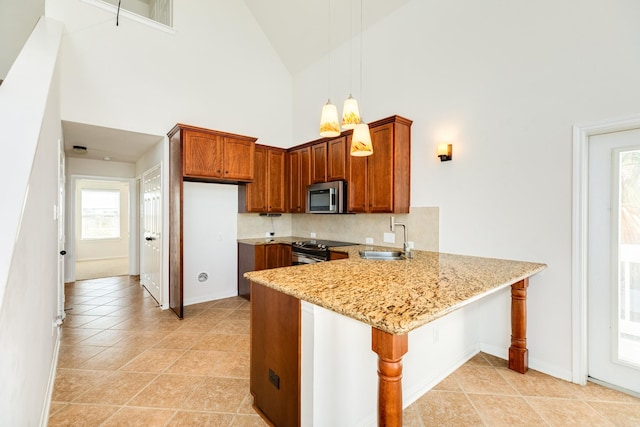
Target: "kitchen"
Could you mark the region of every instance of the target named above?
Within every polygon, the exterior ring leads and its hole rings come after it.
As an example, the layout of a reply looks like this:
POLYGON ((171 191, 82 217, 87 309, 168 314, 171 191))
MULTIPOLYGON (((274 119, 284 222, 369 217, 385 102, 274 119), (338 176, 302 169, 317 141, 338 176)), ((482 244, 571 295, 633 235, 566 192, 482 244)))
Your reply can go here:
MULTIPOLYGON (((364 30, 363 94, 356 93, 368 122, 397 113, 412 119, 411 213, 398 221, 411 224, 421 208, 438 210, 426 220, 436 228, 425 241, 444 252, 519 259, 536 259, 550 266, 532 285, 529 302, 531 366, 563 379, 575 380, 572 262, 572 126, 637 113, 638 88, 634 80, 640 70, 640 62, 634 54, 638 31, 627 19, 638 14, 637 5, 618 1, 615 7, 598 2, 525 4, 450 2, 439 4, 414 0, 402 2, 364 30), (453 162, 439 162, 436 146, 444 140, 453 144, 453 162), (567 32, 567 22, 579 23, 567 32)), ((175 5, 177 34, 166 35, 127 21, 111 26, 114 17, 83 2, 47 1, 47 15, 66 24, 60 84, 62 119, 163 136, 176 121, 259 137, 260 143, 285 148, 316 138, 318 115, 328 94, 338 102, 348 94, 349 45, 335 39, 332 57, 332 89, 327 90, 327 55, 290 73, 261 31, 247 1, 230 4, 175 5), (212 40, 204 50, 202 40, 212 40), (250 103, 241 94, 251 93, 250 103), (220 66, 232 62, 238 67, 220 66)), ((375 214, 345 216, 344 236, 325 234, 331 227, 306 222, 305 215, 285 215, 274 219, 234 213, 233 217, 243 224, 232 238, 261 237, 275 228, 276 235, 309 236, 314 231, 320 239, 358 241, 371 236, 377 244, 388 229, 388 216, 375 214), (361 216, 377 223, 359 233, 350 234, 361 216)), ((482 339, 491 349, 503 348, 508 321, 504 297, 483 304, 481 316, 490 327, 479 326, 482 339)), ((8 384, 22 384, 28 392, 45 388, 39 381, 10 377, 8 384)), ((42 354, 18 339, 7 343, 25 355, 42 354)), ((409 226, 410 239, 417 243, 421 221, 409 226)), ((52 319, 41 319, 37 324, 49 324, 52 319)), ((41 315, 34 308, 29 315, 41 315)), ((14 307, 23 301, 13 299, 14 307)))

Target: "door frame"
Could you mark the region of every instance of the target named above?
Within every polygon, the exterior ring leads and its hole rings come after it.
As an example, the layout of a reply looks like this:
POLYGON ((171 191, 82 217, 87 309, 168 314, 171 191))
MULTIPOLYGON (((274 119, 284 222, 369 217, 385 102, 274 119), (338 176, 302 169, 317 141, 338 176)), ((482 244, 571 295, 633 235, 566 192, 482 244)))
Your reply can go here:
POLYGON ((139 256, 137 255, 138 241, 139 220, 138 213, 138 189, 137 178, 131 178, 76 174, 70 175, 70 185, 66 188, 67 192, 66 210, 65 212, 67 221, 65 225, 67 259, 65 259, 65 282, 72 282, 76 280, 75 267, 76 260, 75 245, 76 234, 75 229, 77 219, 76 216, 76 197, 77 181, 81 179, 125 182, 129 182, 129 235, 128 239, 129 257, 129 274, 138 274, 139 270, 139 256), (135 254, 132 259, 132 250, 135 254), (137 264, 132 266, 132 261, 137 264))
POLYGON ((589 167, 588 158, 590 137, 601 134, 631 130, 640 128, 640 114, 616 119, 611 119, 585 124, 573 126, 572 218, 572 382, 585 386, 588 374, 587 327, 587 280, 588 222, 588 179, 589 167))

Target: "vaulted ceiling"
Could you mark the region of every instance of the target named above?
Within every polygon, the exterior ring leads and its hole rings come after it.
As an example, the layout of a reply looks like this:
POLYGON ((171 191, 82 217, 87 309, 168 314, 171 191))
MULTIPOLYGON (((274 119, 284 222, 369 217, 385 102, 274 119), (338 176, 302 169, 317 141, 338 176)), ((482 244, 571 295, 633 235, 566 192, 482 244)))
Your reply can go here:
POLYGON ((360 30, 360 13, 362 4, 362 22, 365 29, 407 3, 410 0, 247 0, 243 0, 286 66, 293 75, 328 53, 330 44, 335 47, 349 40, 352 32, 356 35, 360 30), (329 10, 331 10, 331 21, 329 21, 329 10))

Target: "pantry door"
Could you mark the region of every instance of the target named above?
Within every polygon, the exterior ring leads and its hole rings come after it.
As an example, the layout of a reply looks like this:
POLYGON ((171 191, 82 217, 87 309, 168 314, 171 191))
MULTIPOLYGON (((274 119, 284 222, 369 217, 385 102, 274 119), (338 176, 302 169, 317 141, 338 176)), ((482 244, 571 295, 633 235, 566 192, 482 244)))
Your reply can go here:
POLYGON ((140 279, 142 284, 156 300, 162 306, 162 242, 161 238, 162 224, 162 202, 161 169, 159 165, 142 174, 142 205, 141 220, 144 240, 142 242, 141 271, 140 279))
POLYGON ((588 220, 588 284, 587 289, 588 311, 588 375, 591 379, 640 394, 640 129, 635 129, 590 136, 589 141, 588 220))

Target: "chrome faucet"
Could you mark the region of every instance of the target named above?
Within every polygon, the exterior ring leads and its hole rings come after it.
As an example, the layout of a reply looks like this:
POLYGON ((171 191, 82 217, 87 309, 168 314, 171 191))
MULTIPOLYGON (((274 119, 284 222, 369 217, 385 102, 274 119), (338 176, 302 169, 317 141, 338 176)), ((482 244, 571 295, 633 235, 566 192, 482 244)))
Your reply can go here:
POLYGON ((406 257, 410 259, 413 258, 413 253, 409 245, 407 235, 407 228, 405 224, 395 222, 395 217, 391 216, 390 219, 390 230, 391 232, 395 232, 395 226, 401 226, 403 227, 404 235, 404 241, 403 246, 404 252, 406 257))

